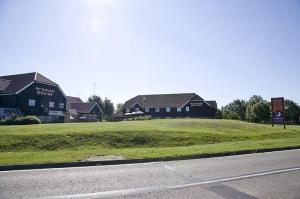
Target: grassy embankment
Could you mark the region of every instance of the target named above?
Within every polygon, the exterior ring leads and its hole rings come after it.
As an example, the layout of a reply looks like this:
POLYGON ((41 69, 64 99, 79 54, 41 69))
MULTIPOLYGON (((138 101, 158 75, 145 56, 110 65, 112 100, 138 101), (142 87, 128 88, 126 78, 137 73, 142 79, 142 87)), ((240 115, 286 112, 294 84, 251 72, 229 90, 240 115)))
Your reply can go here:
POLYGON ((255 124, 237 121, 223 120, 193 119, 167 119, 163 120, 137 121, 128 122, 106 123, 47 124, 23 126, 0 126, 0 165, 56 162, 80 161, 89 156, 104 155, 120 155, 126 158, 162 157, 233 151, 249 149, 255 149, 294 146, 300 146, 300 126, 288 126, 286 130, 281 126, 272 127, 268 125, 255 124))

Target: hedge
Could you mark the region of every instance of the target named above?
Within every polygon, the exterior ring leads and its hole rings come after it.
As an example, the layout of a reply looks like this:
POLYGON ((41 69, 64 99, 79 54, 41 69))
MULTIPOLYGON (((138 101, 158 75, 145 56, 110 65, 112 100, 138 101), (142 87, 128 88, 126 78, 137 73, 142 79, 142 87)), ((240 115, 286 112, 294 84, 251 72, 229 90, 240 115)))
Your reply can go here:
POLYGON ((24 116, 26 117, 21 117, 8 119, 0 121, 0 125, 26 125, 37 124, 41 124, 41 122, 39 118, 35 116, 24 116))

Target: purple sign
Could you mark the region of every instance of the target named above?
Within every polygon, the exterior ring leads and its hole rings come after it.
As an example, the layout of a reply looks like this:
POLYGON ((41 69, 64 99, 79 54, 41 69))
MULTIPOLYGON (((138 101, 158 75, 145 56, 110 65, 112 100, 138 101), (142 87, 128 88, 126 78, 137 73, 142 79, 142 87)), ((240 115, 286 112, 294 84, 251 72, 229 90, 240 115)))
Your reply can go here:
POLYGON ((272 124, 284 124, 285 126, 284 111, 284 98, 282 97, 278 98, 273 98, 271 99, 272 113, 272 124))

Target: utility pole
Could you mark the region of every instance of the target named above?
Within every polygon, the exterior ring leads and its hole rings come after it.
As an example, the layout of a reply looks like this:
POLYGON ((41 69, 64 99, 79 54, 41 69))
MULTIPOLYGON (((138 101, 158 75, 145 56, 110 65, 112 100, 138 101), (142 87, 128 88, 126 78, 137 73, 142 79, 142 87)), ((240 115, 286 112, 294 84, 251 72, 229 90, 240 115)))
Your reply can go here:
POLYGON ((97 83, 95 81, 93 84, 93 97, 95 94, 95 88, 97 83))

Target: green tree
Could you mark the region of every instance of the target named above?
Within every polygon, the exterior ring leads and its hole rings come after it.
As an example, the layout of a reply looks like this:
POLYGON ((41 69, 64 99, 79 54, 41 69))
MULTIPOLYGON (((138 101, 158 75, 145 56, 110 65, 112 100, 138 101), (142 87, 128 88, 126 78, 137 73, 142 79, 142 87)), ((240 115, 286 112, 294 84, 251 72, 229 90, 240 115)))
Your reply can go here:
POLYGON ((107 116, 111 116, 114 112, 114 105, 111 101, 111 100, 106 97, 103 102, 104 106, 104 110, 103 111, 106 117, 107 116))
POLYGON ((223 114, 222 110, 218 109, 217 110, 216 118, 219 119, 223 119, 223 114))
POLYGON ((299 108, 298 104, 291 100, 286 99, 285 102, 285 119, 287 123, 296 124, 294 123, 299 123, 300 113, 300 106, 299 108))
POLYGON ((103 112, 103 114, 106 119, 111 117, 110 116, 114 113, 114 105, 111 101, 111 100, 106 97, 104 97, 106 98, 102 101, 101 97, 96 95, 93 95, 88 98, 89 103, 90 102, 96 102, 99 106, 103 112))
POLYGON ((246 104, 246 120, 250 122, 261 123, 269 123, 271 118, 271 110, 270 103, 269 103, 262 98, 262 97, 258 95, 253 95, 246 104))
POLYGON ((240 100, 238 99, 236 100, 235 100, 224 107, 222 108, 223 118, 228 119, 240 120, 244 121, 245 120, 246 106, 246 102, 244 100, 240 100))
POLYGON ((116 105, 116 111, 114 112, 118 113, 121 113, 123 109, 123 105, 125 104, 120 103, 116 105))

